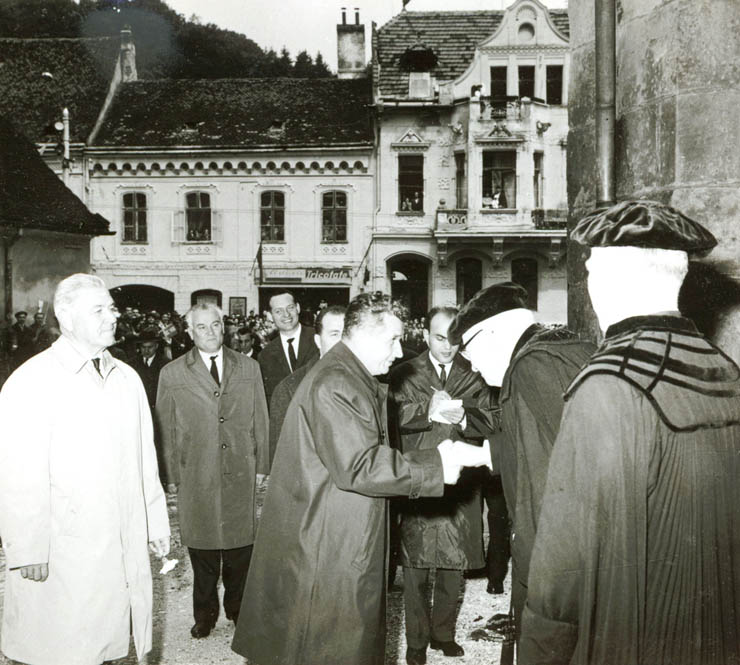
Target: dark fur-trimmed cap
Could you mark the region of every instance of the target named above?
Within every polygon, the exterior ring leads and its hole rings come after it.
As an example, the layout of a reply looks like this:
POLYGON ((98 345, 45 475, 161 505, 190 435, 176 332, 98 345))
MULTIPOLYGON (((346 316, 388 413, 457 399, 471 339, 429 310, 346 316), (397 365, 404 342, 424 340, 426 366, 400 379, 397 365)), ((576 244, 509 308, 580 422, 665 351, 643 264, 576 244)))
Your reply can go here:
POLYGON ((527 302, 528 296, 526 289, 519 285, 512 282, 502 282, 481 289, 463 306, 449 327, 447 336, 450 344, 455 345, 460 344, 464 333, 479 322, 512 309, 528 308, 527 302))
POLYGON ((707 254, 718 244, 714 235, 701 225, 674 208, 654 201, 640 200, 621 202, 610 207, 596 210, 586 216, 577 223, 570 235, 571 239, 583 245, 594 247, 630 246, 644 248, 675 250, 685 251, 691 256, 702 256, 707 254))

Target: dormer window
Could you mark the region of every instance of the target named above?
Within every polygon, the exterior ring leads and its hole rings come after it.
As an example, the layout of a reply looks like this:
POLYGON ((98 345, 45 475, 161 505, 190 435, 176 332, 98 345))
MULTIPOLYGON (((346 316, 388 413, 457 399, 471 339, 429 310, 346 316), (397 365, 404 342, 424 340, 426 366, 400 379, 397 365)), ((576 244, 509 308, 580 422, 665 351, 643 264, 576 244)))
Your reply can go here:
POLYGON ((433 96, 432 80, 430 72, 409 72, 409 98, 415 99, 424 98, 428 98, 433 96))

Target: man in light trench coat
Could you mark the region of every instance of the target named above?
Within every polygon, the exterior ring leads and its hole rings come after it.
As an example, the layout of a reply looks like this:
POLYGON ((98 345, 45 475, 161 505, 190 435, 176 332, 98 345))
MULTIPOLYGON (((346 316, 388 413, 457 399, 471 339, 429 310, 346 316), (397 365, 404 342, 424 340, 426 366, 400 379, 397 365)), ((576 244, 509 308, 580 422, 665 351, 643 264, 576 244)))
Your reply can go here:
POLYGON ((111 356, 105 348, 113 343, 118 312, 101 278, 78 273, 63 280, 55 291, 54 308, 63 335, 48 349, 30 359, 7 380, 0 394, 0 528, 7 564, 2 631, 2 652, 10 659, 32 665, 93 665, 127 656, 132 631, 139 659, 152 648, 152 583, 147 543, 158 556, 166 556, 170 545, 166 503, 158 475, 150 412, 143 384, 134 370, 111 356))

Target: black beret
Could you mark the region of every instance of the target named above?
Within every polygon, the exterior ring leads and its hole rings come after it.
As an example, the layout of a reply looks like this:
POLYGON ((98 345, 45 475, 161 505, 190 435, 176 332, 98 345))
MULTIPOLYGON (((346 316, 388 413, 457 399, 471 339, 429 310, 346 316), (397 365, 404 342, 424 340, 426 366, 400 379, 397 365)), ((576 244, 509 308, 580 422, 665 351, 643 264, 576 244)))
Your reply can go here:
POLYGON ((521 286, 512 282, 502 282, 481 289, 462 307, 449 327, 447 336, 450 344, 455 345, 460 344, 464 333, 479 322, 506 311, 514 309, 527 308, 528 292, 521 286))
POLYGON ((700 256, 708 254, 717 244, 717 240, 708 230, 676 209, 655 201, 642 200, 620 202, 608 208, 602 208, 592 212, 579 221, 571 232, 570 238, 578 243, 591 247, 633 246, 634 247, 685 251, 692 256, 700 256))

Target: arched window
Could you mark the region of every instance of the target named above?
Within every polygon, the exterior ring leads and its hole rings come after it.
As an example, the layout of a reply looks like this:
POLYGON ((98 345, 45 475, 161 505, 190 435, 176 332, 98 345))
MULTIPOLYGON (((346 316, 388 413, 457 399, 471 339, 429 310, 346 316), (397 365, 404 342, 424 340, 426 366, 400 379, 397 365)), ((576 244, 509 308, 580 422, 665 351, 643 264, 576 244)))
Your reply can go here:
POLYGON ((324 193, 322 197, 322 243, 334 243, 347 241, 347 196, 345 192, 341 191, 330 191, 324 193))
POLYGON ((191 192, 186 195, 186 216, 187 226, 186 241, 197 242, 210 241, 212 232, 211 223, 211 206, 210 195, 205 192, 191 192))
POLYGON ((281 242, 285 240, 285 197, 283 192, 279 191, 266 191, 261 194, 260 210, 261 218, 261 237, 262 241, 273 242, 281 242))
POLYGON ((519 258, 511 260, 511 281, 520 285, 526 289, 528 294, 528 307, 533 310, 536 310, 538 305, 538 263, 536 259, 532 258, 519 258))
POLYGON ((123 242, 147 243, 147 217, 146 194, 137 192, 132 192, 123 194, 123 242))

